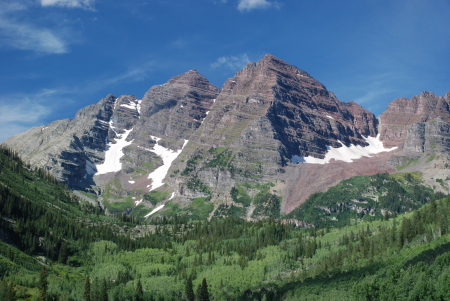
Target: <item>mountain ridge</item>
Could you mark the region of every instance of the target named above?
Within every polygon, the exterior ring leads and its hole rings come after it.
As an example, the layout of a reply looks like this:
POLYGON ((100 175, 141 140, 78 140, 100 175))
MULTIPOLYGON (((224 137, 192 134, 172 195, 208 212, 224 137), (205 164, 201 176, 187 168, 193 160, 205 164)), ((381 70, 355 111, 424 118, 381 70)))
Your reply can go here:
POLYGON ((449 107, 450 91, 444 98, 425 92, 411 100, 394 100, 379 120, 371 113, 354 102, 344 103, 306 72, 267 53, 260 61, 248 65, 218 88, 194 69, 169 79, 167 83, 151 87, 141 99, 131 95, 116 96, 109 95, 98 103, 81 109, 74 118, 54 122, 46 126, 31 129, 4 142, 32 164, 45 168, 73 189, 79 189, 95 192, 104 207, 111 209, 112 204, 121 203, 121 210, 129 212, 142 205, 150 211, 157 207, 145 197, 154 189, 152 173, 161 170, 158 189, 167 196, 162 205, 171 200, 186 208, 195 198, 205 198, 205 202, 214 204, 213 214, 221 204, 241 206, 249 217, 257 204, 245 205, 237 203, 230 192, 241 185, 269 184, 274 186, 265 193, 281 198, 281 212, 289 212, 303 202, 310 194, 321 191, 343 179, 356 175, 367 175, 379 172, 393 172, 406 158, 429 155, 418 151, 427 145, 427 150, 436 149, 435 144, 441 145, 438 152, 448 153, 444 146, 450 119, 449 107), (100 167, 113 155, 116 168, 99 172, 100 167), (354 158, 363 158, 350 163, 340 161, 351 152, 354 158), (381 148, 372 153, 365 151, 374 146, 369 143, 381 144, 381 148), (169 163, 160 156, 178 153, 169 163), (317 180, 312 183, 305 176, 310 175, 317 180), (403 118, 408 113, 414 113, 413 118, 403 118), (156 147, 163 148, 163 152, 155 152, 156 147), (298 189, 308 183, 307 189, 298 189), (437 117, 442 119, 438 122, 432 122, 437 117))

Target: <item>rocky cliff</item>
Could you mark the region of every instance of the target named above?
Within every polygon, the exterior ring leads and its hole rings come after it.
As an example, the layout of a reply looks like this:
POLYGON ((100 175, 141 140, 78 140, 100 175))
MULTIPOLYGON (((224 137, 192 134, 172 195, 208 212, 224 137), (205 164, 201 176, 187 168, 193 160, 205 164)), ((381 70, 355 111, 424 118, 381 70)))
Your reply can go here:
POLYGON ((426 183, 437 190, 446 193, 450 192, 450 171, 449 167, 450 153, 450 105, 450 91, 445 97, 437 96, 429 92, 422 92, 420 96, 415 96, 410 99, 404 98, 400 98, 391 102, 386 110, 380 117, 380 127, 381 139, 385 145, 393 146, 394 145, 399 147, 399 151, 388 160, 388 164, 398 170, 404 172, 415 172, 419 171, 426 183))
POLYGON ((310 194, 321 191, 350 176, 396 171, 391 167, 404 163, 404 152, 427 153, 437 149, 439 153, 448 152, 450 92, 446 97, 439 97, 427 92, 410 100, 403 98, 393 101, 381 116, 381 138, 385 145, 399 147, 403 152, 389 152, 378 139, 378 121, 375 116, 354 102, 343 103, 323 85, 307 73, 269 54, 260 61, 248 64, 244 69, 226 81, 220 90, 195 70, 171 78, 167 83, 150 88, 142 99, 129 95, 117 97, 110 95, 96 104, 80 110, 73 120, 60 120, 13 137, 5 142, 33 165, 43 166, 71 188, 97 192, 100 202, 111 212, 135 211, 135 214, 148 216, 160 210, 173 214, 181 211, 189 215, 206 217, 230 215, 251 219, 279 216, 280 212, 289 212, 303 202, 310 194))
MULTIPOLYGON (((319 82, 305 72, 269 54, 258 62, 249 64, 232 78, 227 80, 204 122, 193 136, 184 155, 185 162, 176 162, 173 169, 180 171, 180 175, 173 178, 171 182, 174 187, 178 187, 180 197, 186 201, 196 197, 207 197, 213 200, 244 207, 244 213, 247 218, 258 217, 253 211, 260 212, 264 206, 275 206, 273 195, 282 196, 287 186, 300 184, 290 176, 295 170, 296 163, 307 157, 323 159, 331 147, 337 148, 368 147, 367 136, 377 137, 378 121, 374 115, 353 102, 345 103, 340 101, 319 82), (272 187, 266 191, 266 197, 272 201, 259 204, 254 200, 246 203, 241 200, 256 198, 265 189, 258 189, 257 185, 272 182, 272 187)), ((293 192, 287 195, 290 202, 299 205, 298 193, 293 192)))
POLYGON ((380 117, 380 138, 387 147, 394 146, 402 147, 406 139, 407 133, 413 124, 420 122, 427 122, 439 117, 446 123, 450 123, 450 112, 449 108, 450 98, 450 91, 445 97, 437 96, 432 93, 424 91, 420 96, 415 96, 410 99, 406 98, 399 98, 391 102, 388 106, 385 112, 382 113, 380 117))
MULTIPOLYGON (((145 149, 154 147, 156 141, 154 137, 165 137, 160 143, 174 150, 181 148, 183 144, 182 138, 188 138, 198 128, 220 90, 210 83, 194 69, 183 74, 170 79, 168 83, 151 88, 141 101, 132 95, 117 97, 110 95, 96 104, 84 108, 78 111, 74 119, 56 121, 46 126, 31 129, 26 132, 8 139, 5 144, 18 151, 20 155, 34 165, 46 168, 60 180, 74 189, 83 189, 100 184, 105 185, 104 176, 98 175, 116 173, 135 174, 150 172, 160 165, 162 160, 155 154, 145 149), (105 162, 105 155, 109 151, 115 151, 114 155, 122 154, 112 162, 105 162)), ((107 180, 112 180, 110 175, 107 180)))

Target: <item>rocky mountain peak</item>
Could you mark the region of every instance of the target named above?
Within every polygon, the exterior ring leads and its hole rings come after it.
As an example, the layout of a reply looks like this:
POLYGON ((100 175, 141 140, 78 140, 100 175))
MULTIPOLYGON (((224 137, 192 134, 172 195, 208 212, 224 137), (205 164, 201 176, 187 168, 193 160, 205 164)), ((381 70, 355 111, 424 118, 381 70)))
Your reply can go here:
POLYGON ((424 91, 418 96, 414 96, 410 99, 404 97, 396 99, 389 104, 385 112, 382 113, 380 117, 381 125, 380 129, 381 139, 387 147, 394 146, 402 147, 405 141, 407 132, 411 125, 420 122, 426 122, 439 117, 445 122, 450 123, 450 100, 446 95, 446 98, 438 96, 430 92, 424 91))
POLYGON ((173 77, 165 84, 172 85, 178 84, 183 85, 190 85, 205 84, 209 84, 209 81, 202 75, 194 69, 193 69, 181 74, 173 77))
POLYGON ((209 118, 208 128, 203 128, 199 143, 220 146, 230 146, 252 148, 245 151, 267 150, 265 145, 271 145, 271 150, 276 150, 277 155, 272 159, 283 165, 290 161, 291 156, 306 156, 323 157, 326 152, 328 146, 340 147, 342 142, 346 145, 367 145, 362 135, 375 137, 377 133, 377 120, 375 116, 355 103, 346 104, 341 102, 319 82, 307 73, 267 53, 264 58, 255 63, 250 63, 233 77, 226 81, 209 118))

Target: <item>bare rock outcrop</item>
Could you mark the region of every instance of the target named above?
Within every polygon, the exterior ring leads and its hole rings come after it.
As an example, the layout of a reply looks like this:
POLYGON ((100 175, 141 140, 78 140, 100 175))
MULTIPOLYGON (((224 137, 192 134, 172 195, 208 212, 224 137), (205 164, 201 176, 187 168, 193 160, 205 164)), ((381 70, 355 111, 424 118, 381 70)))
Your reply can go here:
POLYGON ((414 96, 410 99, 406 98, 399 98, 391 102, 388 106, 385 112, 382 113, 380 117, 380 138, 386 147, 398 146, 398 147, 402 148, 407 136, 408 131, 414 123, 422 122, 420 123, 427 122, 439 117, 446 123, 450 123, 450 91, 445 97, 437 96, 432 93, 424 91, 420 96, 414 96))

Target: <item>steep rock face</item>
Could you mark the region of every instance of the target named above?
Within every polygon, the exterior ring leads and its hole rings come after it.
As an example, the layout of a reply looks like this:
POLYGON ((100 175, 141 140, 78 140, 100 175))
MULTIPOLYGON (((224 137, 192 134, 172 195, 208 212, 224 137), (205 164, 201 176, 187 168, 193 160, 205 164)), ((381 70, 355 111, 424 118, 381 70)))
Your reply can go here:
POLYGON ((98 162, 102 161, 104 156, 103 152, 105 148, 108 135, 109 128, 108 124, 114 111, 114 106, 117 99, 114 95, 109 95, 98 103, 82 109, 78 112, 73 120, 68 119, 56 121, 46 126, 33 128, 21 134, 11 137, 3 143, 18 151, 22 157, 33 165, 46 168, 60 181, 65 183, 72 187, 84 187, 93 183, 88 179, 84 177, 89 169, 89 162, 98 162))
MULTIPOLYGON (((121 182, 128 184, 129 178, 126 174, 140 173, 140 177, 162 165, 162 159, 148 149, 153 149, 156 142, 151 136, 164 137, 160 143, 173 150, 180 149, 184 142, 202 123, 220 89, 211 84, 194 69, 183 74, 170 79, 168 83, 151 88, 141 101, 132 95, 117 96, 109 95, 98 103, 79 110, 73 120, 68 119, 53 122, 49 125, 31 129, 4 142, 8 146, 17 150, 22 157, 34 165, 46 168, 60 181, 75 189, 81 189, 93 186, 104 187, 112 179, 112 175, 96 175, 96 166, 105 162, 105 153, 127 134, 125 141, 126 147, 119 150, 124 153, 120 160, 122 167, 118 172, 112 169, 121 182)), ((146 188, 148 180, 142 186, 137 188, 146 188)))
MULTIPOLYGON (((189 140, 191 135, 197 130, 208 113, 220 90, 219 88, 213 85, 204 77, 195 70, 191 70, 181 75, 173 77, 165 84, 153 87, 147 92, 143 98, 141 108, 141 117, 134 131, 130 134, 130 138, 133 139, 143 133, 150 134, 159 137, 168 137, 176 139, 184 139, 189 140)), ((166 143, 175 149, 178 147, 171 143, 169 139, 166 143)))
POLYGON ((420 96, 415 96, 410 99, 404 98, 399 98, 391 102, 385 112, 382 113, 380 117, 380 138, 387 147, 395 146, 402 147, 405 141, 408 131, 412 125, 419 122, 421 123, 429 121, 439 117, 446 123, 450 123, 450 112, 449 108, 450 100, 450 92, 444 97, 437 96, 429 92, 422 92, 420 96))
POLYGON ((436 118, 427 122, 419 122, 414 124, 408 129, 403 149, 405 151, 413 153, 450 153, 450 124, 444 121, 439 117, 436 118))
POLYGON ((208 120, 209 128, 203 131, 199 142, 219 146, 235 146, 256 149, 281 151, 280 161, 285 164, 293 155, 323 157, 327 150, 327 146, 340 147, 338 140, 346 144, 367 145, 360 135, 371 136, 377 136, 377 120, 374 115, 355 103, 342 103, 320 83, 305 72, 270 55, 266 55, 259 63, 251 63, 234 77, 226 81, 220 94, 217 99, 218 104, 214 107, 208 120))
POLYGON ((180 185, 179 192, 187 197, 210 195, 213 199, 231 201, 230 189, 243 183, 262 183, 267 182, 276 183, 276 187, 271 190, 280 192, 285 186, 284 182, 287 176, 286 167, 290 165, 293 156, 312 156, 323 159, 329 146, 340 147, 342 143, 348 146, 352 144, 366 146, 366 142, 362 136, 376 136, 378 121, 374 115, 353 102, 342 103, 320 83, 305 72, 269 54, 257 63, 250 63, 241 71, 226 81, 210 112, 190 141, 191 149, 198 149, 185 156, 188 164, 178 163, 174 168, 182 170, 182 177, 172 181, 180 185), (204 151, 197 151, 203 147, 204 151))

